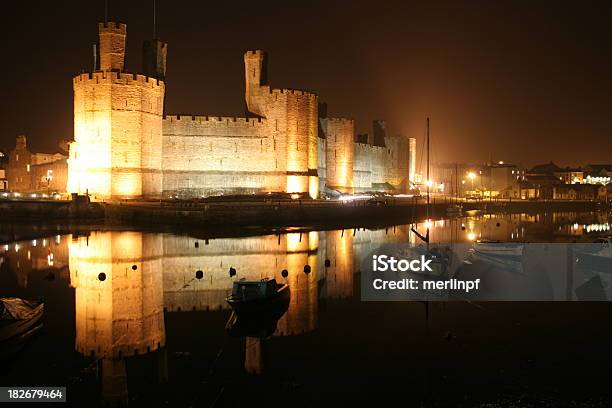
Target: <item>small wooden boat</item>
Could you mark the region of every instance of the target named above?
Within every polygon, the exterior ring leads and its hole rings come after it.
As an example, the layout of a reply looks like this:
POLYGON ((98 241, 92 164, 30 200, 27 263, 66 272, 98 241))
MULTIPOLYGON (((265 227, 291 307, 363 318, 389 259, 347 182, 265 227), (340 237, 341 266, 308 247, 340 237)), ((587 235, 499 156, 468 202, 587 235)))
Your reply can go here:
POLYGON ((266 279, 258 281, 253 281, 241 280, 233 283, 232 293, 226 300, 238 316, 251 316, 261 314, 269 313, 275 310, 284 308, 288 305, 290 298, 290 290, 288 285, 277 283, 275 279, 266 279))
POLYGON ((453 205, 449 205, 446 209, 447 214, 452 216, 453 215, 461 215, 463 211, 463 207, 461 205, 455 204, 453 205))
POLYGON ((0 298, 0 346, 5 342, 12 341, 17 338, 21 338, 33 330, 41 325, 39 323, 43 315, 44 309, 44 303, 41 301, 31 301, 18 298, 0 298))
POLYGON ((523 255, 524 246, 522 243, 512 242, 505 242, 490 240, 480 240, 475 242, 473 247, 474 251, 485 255, 516 260, 520 260, 523 255))

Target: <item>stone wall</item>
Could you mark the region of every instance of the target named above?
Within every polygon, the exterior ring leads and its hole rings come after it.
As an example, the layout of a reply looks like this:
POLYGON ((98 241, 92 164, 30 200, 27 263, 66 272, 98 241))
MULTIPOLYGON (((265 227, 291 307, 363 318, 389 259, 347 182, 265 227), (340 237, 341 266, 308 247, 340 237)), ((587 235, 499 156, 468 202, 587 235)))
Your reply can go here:
POLYGON ((257 118, 213 117, 198 116, 167 116, 163 121, 163 187, 164 195, 177 195, 183 197, 200 196, 223 193, 257 193, 271 191, 284 191, 286 183, 286 174, 281 165, 279 156, 284 154, 277 140, 268 136, 272 131, 269 120, 257 118))
POLYGON ((391 155, 391 150, 385 147, 375 146, 363 143, 354 143, 354 181, 355 191, 370 191, 384 189, 383 185, 389 181, 388 176, 388 165, 391 155))
POLYGON ((339 118, 329 118, 327 119, 322 119, 322 128, 324 129, 326 141, 326 183, 329 188, 344 192, 353 192, 354 186, 353 174, 354 164, 354 121, 349 119, 339 118))

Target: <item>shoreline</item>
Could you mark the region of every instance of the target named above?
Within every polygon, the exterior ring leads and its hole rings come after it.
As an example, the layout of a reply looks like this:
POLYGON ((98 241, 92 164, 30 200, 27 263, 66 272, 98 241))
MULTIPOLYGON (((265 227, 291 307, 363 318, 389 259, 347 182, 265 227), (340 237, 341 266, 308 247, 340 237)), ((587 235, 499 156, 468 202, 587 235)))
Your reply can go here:
MULTIPOLYGON (((155 232, 187 233, 204 238, 247 236, 283 233, 289 231, 302 231, 365 228, 376 229, 421 222, 427 220, 427 209, 425 204, 403 199, 379 199, 372 201, 334 202, 319 200, 300 200, 268 202, 206 203, 180 202, 174 203, 145 202, 91 203, 64 201, 0 201, 0 243, 65 233, 84 234, 93 229, 123 230, 132 229, 155 232)), ((584 201, 536 201, 496 202, 463 202, 464 211, 461 216, 472 215, 467 212, 481 211, 490 214, 504 213, 595 212, 609 210, 610 206, 601 206, 598 202, 584 201)), ((438 202, 430 205, 429 219, 456 218, 459 214, 448 214, 446 210, 450 203, 438 202)))

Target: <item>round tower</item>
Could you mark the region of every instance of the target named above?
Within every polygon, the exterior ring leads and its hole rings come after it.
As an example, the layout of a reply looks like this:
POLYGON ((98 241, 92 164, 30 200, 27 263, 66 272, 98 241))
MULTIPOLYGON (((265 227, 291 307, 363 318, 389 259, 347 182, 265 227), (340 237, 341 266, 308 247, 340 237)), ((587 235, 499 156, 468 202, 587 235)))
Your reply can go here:
POLYGON ((70 146, 68 190, 73 193, 88 193, 99 199, 124 198, 160 197, 162 190, 162 121, 165 84, 159 79, 124 72, 126 24, 109 22, 99 24, 99 71, 78 75, 73 79, 74 99, 74 141, 70 146))

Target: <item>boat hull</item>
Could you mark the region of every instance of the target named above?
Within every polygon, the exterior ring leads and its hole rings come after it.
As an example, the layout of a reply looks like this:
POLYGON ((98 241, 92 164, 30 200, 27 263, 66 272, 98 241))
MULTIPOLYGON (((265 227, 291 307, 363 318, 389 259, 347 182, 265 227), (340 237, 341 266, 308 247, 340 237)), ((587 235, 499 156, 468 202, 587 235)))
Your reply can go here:
POLYGON ((0 344, 11 339, 22 335, 28 332, 39 324, 44 312, 44 303, 40 302, 32 303, 33 307, 27 314, 17 319, 0 321, 0 344))
POLYGON ((276 311, 286 309, 290 300, 290 290, 288 285, 284 285, 277 293, 272 296, 254 299, 243 300, 233 296, 227 298, 228 303, 239 317, 251 317, 264 314, 274 314, 276 311))

